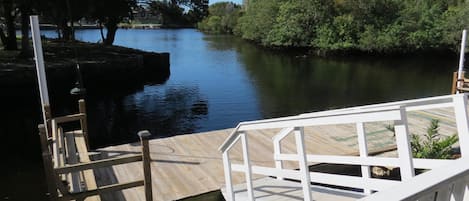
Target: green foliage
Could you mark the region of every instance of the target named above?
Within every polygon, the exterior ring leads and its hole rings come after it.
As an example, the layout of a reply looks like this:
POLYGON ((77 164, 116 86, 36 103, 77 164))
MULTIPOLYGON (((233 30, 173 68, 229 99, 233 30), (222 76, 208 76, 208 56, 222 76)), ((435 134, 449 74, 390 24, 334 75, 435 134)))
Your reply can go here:
POLYGON ((159 1, 147 0, 143 1, 147 1, 151 11, 155 14, 161 15, 162 19, 162 24, 167 27, 185 27, 183 26, 191 27, 195 25, 204 18, 207 14, 207 9, 202 0, 165 0, 159 1))
MULTIPOLYGON (((452 145, 458 142, 458 138, 456 134, 449 136, 445 137, 441 137, 439 133, 439 120, 435 119, 432 119, 429 126, 427 128, 427 132, 422 136, 414 134, 411 135, 411 141, 412 153, 414 158, 444 159, 450 159, 452 150, 451 149, 452 145)), ((394 133, 394 127, 389 124, 386 128, 394 133)))
POLYGON ((157 13, 161 15, 162 19, 162 24, 166 26, 182 25, 183 23, 184 25, 188 24, 184 17, 184 9, 180 7, 177 3, 174 3, 166 1, 152 1, 149 5, 151 10, 155 13, 157 13))
POLYGON ((234 31, 236 35, 238 35, 245 39, 255 41, 261 43, 265 45, 271 45, 265 42, 270 31, 274 26, 276 22, 275 20, 278 15, 279 9, 282 3, 286 2, 286 0, 258 0, 250 2, 246 12, 238 21, 238 23, 234 31))
POLYGON ((413 156, 416 158, 421 158, 442 159, 447 159, 451 158, 451 146, 456 143, 458 139, 457 135, 447 136, 449 137, 442 138, 438 132, 439 128, 439 121, 434 119, 433 118, 430 125, 427 129, 427 133, 424 135, 422 140, 419 135, 413 134, 411 142, 413 156))
POLYGON ((236 26, 238 18, 241 16, 241 8, 240 6, 230 2, 220 2, 214 4, 209 7, 209 16, 205 18, 200 22, 199 22, 197 26, 199 30, 209 33, 220 34, 225 33, 232 34, 235 26, 236 26))
POLYGON ((325 51, 348 51, 357 50, 367 52, 387 53, 394 52, 412 52, 424 50, 450 50, 457 51, 461 30, 469 26, 469 2, 457 0, 447 1, 443 0, 343 0, 327 1, 323 0, 255 0, 248 4, 245 15, 239 19, 235 29, 235 33, 245 39, 252 40, 265 46, 296 47, 309 47, 314 50, 325 51))
POLYGON ((326 1, 320 0, 291 0, 279 4, 279 11, 277 16, 275 19, 275 24, 269 32, 264 42, 269 45, 280 46, 288 46, 305 47, 310 45, 310 39, 315 37, 318 25, 325 22, 330 21, 328 11, 331 9, 332 5, 331 1, 327 0, 326 1))

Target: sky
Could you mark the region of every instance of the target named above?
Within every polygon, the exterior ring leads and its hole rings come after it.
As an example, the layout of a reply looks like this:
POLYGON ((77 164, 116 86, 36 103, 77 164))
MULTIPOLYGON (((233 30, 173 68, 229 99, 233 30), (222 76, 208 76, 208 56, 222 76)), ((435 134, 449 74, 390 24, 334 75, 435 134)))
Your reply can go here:
POLYGON ((237 4, 241 4, 242 2, 242 0, 209 0, 209 4, 213 4, 219 2, 233 2, 237 4))

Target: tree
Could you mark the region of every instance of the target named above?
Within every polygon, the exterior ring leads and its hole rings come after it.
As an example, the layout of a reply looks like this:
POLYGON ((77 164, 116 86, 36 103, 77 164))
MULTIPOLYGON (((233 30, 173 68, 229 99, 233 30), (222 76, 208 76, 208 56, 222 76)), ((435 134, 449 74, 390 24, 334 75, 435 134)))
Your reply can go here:
POLYGON ((208 1, 204 0, 176 0, 177 4, 181 6, 189 8, 189 10, 186 15, 185 13, 187 19, 189 23, 194 24, 195 24, 201 21, 204 17, 208 16, 208 1))
POLYGON ((29 17, 33 12, 32 8, 33 8, 34 3, 30 0, 18 0, 18 8, 20 13, 21 21, 21 49, 20 56, 24 58, 28 58, 32 57, 32 53, 30 45, 29 36, 29 17))
POLYGON ((402 53, 424 51, 457 50, 461 30, 469 26, 469 2, 458 0, 338 0, 331 1, 319 0, 257 0, 248 3, 245 15, 240 18, 236 26, 235 33, 245 39, 254 41, 262 45, 270 47, 274 46, 283 47, 308 47, 315 52, 342 53, 357 51, 372 53, 402 53))
POLYGON ((208 10, 207 0, 164 0, 162 1, 150 1, 148 4, 151 11, 156 15, 161 15, 163 23, 162 21, 163 26, 170 27, 193 27, 205 17, 208 15, 208 10))
POLYGON ((219 2, 214 4, 209 7, 209 15, 197 24, 198 29, 208 33, 213 33, 218 34, 223 33, 232 34, 234 29, 241 14, 241 7, 231 2, 219 2))
POLYGON ((235 34, 240 36, 245 39, 257 42, 265 45, 265 41, 267 37, 269 32, 275 25, 279 10, 281 4, 287 0, 258 0, 249 2, 246 13, 238 20, 238 23, 235 29, 235 34))
POLYGON ((167 27, 185 25, 189 24, 184 17, 184 9, 179 6, 177 1, 176 0, 173 0, 169 1, 151 1, 149 5, 151 10, 156 14, 160 14, 162 17, 162 24, 167 27))
POLYGON ((2 42, 6 50, 16 50, 18 49, 16 39, 16 33, 14 21, 15 19, 14 4, 13 0, 0 0, 3 10, 2 9, 3 16, 5 20, 6 30, 6 34, 2 34, 2 42))
POLYGON ((275 20, 275 24, 268 34, 264 44, 267 44, 277 46, 285 46, 306 47, 311 45, 311 39, 316 37, 316 31, 319 26, 323 24, 331 22, 331 17, 333 13, 333 5, 331 0, 291 0, 281 4, 279 8, 279 13, 275 20))
POLYGON ((58 38, 66 41, 75 40, 74 30, 72 26, 74 22, 75 22, 85 17, 89 10, 92 0, 40 0, 38 4, 37 9, 44 17, 46 20, 51 22, 57 25, 58 38))
POLYGON ((99 1, 93 1, 92 5, 92 9, 90 13, 91 18, 97 20, 99 24, 103 25, 107 30, 106 37, 102 39, 104 45, 112 45, 115 39, 115 35, 118 28, 118 24, 127 18, 132 18, 132 8, 136 7, 137 4, 135 0, 101 0, 99 1))

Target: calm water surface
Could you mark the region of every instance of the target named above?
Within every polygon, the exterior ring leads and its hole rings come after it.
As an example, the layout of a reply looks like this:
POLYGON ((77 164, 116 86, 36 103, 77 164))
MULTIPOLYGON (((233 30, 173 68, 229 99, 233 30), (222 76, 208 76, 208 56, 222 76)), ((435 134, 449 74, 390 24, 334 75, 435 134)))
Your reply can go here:
MULTIPOLYGON (((290 53, 279 53, 263 50, 245 42, 229 36, 215 36, 205 35, 190 28, 180 30, 119 30, 114 44, 148 51, 163 52, 171 52, 171 76, 166 83, 159 85, 147 85, 142 89, 128 93, 106 94, 89 94, 88 104, 92 107, 90 121, 96 118, 101 124, 94 127, 99 146, 128 139, 127 133, 134 136, 138 129, 148 129, 158 137, 235 127, 239 121, 276 117, 340 107, 445 94, 449 93, 451 73, 457 63, 457 56, 453 59, 428 58, 380 59, 376 58, 350 59, 325 59, 306 57, 300 54, 290 53), (101 133, 110 136, 104 139, 101 133), (117 140, 112 136, 119 136, 117 140)), ((78 38, 85 41, 95 42, 100 40, 97 30, 84 30, 79 32, 78 38)))
MULTIPOLYGON (((364 104, 448 94, 450 89, 451 73, 457 66, 457 55, 452 58, 424 57, 400 58, 368 58, 326 59, 309 57, 296 53, 281 53, 264 50, 241 40, 228 36, 209 36, 191 29, 179 30, 119 30, 116 37, 116 45, 157 52, 171 52, 171 74, 168 80, 162 84, 147 85, 137 89, 118 88, 114 90, 98 93, 90 93, 86 96, 89 115, 91 144, 95 147, 137 141, 136 131, 148 128, 156 137, 161 137, 235 127, 238 122, 242 121, 284 116, 301 113, 364 104)), ((0 199, 19 200, 38 200, 45 199, 45 191, 38 140, 35 128, 40 119, 38 97, 28 99, 1 101, 10 106, 3 109, 0 121, 0 132, 2 136, 2 157, 7 159, 9 165, 1 165, 0 199), (29 193, 25 194, 21 189, 27 188, 29 193)), ((51 99, 53 109, 58 113, 72 113, 77 102, 67 94, 55 94, 51 99)), ((82 30, 77 33, 77 39, 92 42, 99 41, 99 30, 82 30)), ((53 36, 54 32, 44 32, 49 36, 53 36)))

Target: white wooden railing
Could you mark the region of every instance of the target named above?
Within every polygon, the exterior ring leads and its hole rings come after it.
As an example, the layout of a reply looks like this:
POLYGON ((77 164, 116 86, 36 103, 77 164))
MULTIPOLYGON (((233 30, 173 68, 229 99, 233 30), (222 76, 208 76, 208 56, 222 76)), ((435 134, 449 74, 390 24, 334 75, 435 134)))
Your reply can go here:
POLYGON ((453 107, 454 109, 462 159, 469 158, 469 132, 467 106, 467 96, 463 94, 452 95, 387 103, 356 107, 305 114, 295 116, 257 121, 243 122, 238 125, 219 149, 222 153, 225 175, 227 199, 235 201, 232 179, 232 171, 245 172, 248 200, 254 200, 252 180, 252 173, 257 174, 276 177, 280 179, 288 178, 301 181, 305 200, 313 200, 310 189, 310 182, 357 188, 363 189, 365 194, 369 194, 374 191, 383 191, 402 182, 411 181, 414 177, 414 168, 429 169, 435 169, 451 163, 455 160, 421 159, 412 158, 407 121, 407 112, 411 111, 453 107), (336 125, 340 124, 355 124, 359 143, 359 156, 314 155, 306 154, 304 138, 304 126, 336 125), (398 158, 369 157, 368 152, 364 124, 374 122, 381 122, 384 121, 394 121, 398 158), (270 167, 252 166, 249 157, 249 148, 247 135, 250 130, 284 128, 273 138, 275 168, 270 167), (308 163, 321 163, 361 165, 362 177, 348 176, 313 172, 309 172, 308 163), (396 181, 372 178, 370 174, 370 166, 392 166, 400 168, 401 176, 401 181, 396 181), (282 154, 280 141, 291 133, 294 133, 297 150, 297 154, 282 154), (229 151, 240 140, 243 154, 243 164, 232 164, 230 160, 229 151), (299 170, 283 169, 283 161, 297 161, 299 165, 299 170))
POLYGON ((415 178, 387 190, 375 193, 360 200, 361 201, 377 201, 388 200, 411 201, 419 200, 420 201, 433 201, 435 200, 440 201, 444 200, 461 201, 465 201, 469 200, 469 191, 468 187, 469 181, 469 161, 465 159, 458 159, 447 166, 429 171, 415 177, 415 178))

